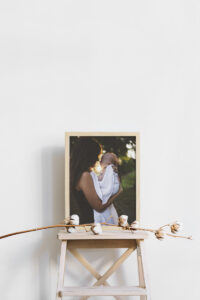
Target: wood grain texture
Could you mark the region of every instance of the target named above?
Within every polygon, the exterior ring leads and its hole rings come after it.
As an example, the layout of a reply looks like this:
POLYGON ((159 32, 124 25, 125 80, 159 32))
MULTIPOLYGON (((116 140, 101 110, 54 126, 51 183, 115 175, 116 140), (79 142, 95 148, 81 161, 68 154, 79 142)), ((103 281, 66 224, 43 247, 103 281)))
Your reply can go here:
POLYGON ((89 249, 96 248, 103 249, 110 248, 127 248, 134 247, 136 242, 134 241, 136 240, 127 240, 129 239, 118 240, 112 239, 114 240, 106 240, 106 242, 103 241, 105 240, 100 240, 94 239, 96 240, 68 240, 67 248, 70 249, 78 249, 85 248, 89 249))
POLYGON ((145 289, 138 287, 133 286, 125 287, 120 286, 110 287, 103 286, 99 287, 79 287, 81 288, 73 287, 66 287, 61 290, 63 291, 60 291, 60 295, 63 296, 118 296, 137 296, 146 295, 146 289, 145 289))
POLYGON ((64 277, 65 269, 66 255, 67 241, 62 241, 61 245, 61 249, 60 260, 59 267, 58 280, 57 289, 56 300, 62 300, 61 295, 60 297, 59 291, 63 288, 64 284, 64 277))
POLYGON ((148 294, 140 296, 140 300, 150 300, 150 294, 149 281, 148 276, 146 263, 145 250, 143 241, 139 240, 136 241, 137 245, 137 255, 138 267, 139 285, 141 288, 145 288, 148 294))
POLYGON ((60 230, 57 236, 58 239, 63 240, 127 240, 125 239, 130 240, 144 239, 148 238, 149 234, 147 232, 143 231, 136 231, 132 232, 122 231, 124 232, 116 231, 106 231, 99 235, 95 235, 91 232, 85 232, 67 233, 66 231, 60 230))

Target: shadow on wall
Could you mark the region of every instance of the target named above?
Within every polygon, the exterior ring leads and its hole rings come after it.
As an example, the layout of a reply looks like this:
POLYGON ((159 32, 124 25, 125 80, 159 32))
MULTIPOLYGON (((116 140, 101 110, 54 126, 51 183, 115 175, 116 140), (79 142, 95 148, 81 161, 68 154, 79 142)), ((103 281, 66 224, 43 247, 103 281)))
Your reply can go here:
MULTIPOLYGON (((1 299, 7 299, 8 294, 15 282, 21 274, 23 267, 27 268, 27 264, 30 264, 32 274, 26 273, 30 280, 26 283, 34 289, 34 294, 30 295, 30 299, 45 300, 55 299, 55 294, 57 282, 57 278, 58 262, 60 250, 60 243, 57 239, 58 228, 53 229, 43 230, 36 233, 32 233, 19 235, 18 242, 18 247, 14 248, 12 247, 13 239, 5 239, 5 245, 7 244, 8 249, 7 254, 10 255, 5 256, 6 266, 12 276, 1 276, 1 299)), ((40 221, 38 227, 42 227, 48 225, 59 224, 64 218, 64 148, 45 148, 36 158, 35 163, 37 170, 35 181, 38 185, 39 198, 41 202, 38 211, 40 221)), ((17 238, 13 243, 17 243, 17 238)), ((19 291, 23 295, 24 292, 19 291)))
MULTIPOLYGON (((64 220, 64 208, 65 204, 64 189, 64 175, 65 157, 64 148, 45 148, 41 154, 42 191, 41 216, 41 227, 50 225, 59 224, 64 220)), ((39 299, 44 300, 50 299, 51 287, 55 290, 57 282, 57 273, 52 275, 58 267, 58 255, 60 251, 60 244, 57 238, 58 228, 54 229, 42 230, 42 243, 40 248, 38 248, 34 258, 39 266, 38 270, 39 292, 39 299), (56 279, 52 286, 52 278, 56 279)))
MULTIPOLYGON (((64 148, 45 148, 41 154, 42 193, 41 200, 42 198, 41 207, 41 227, 56 224, 58 224, 63 221, 64 217, 65 207, 64 187, 65 157, 64 148)), ((38 299, 43 300, 49 300, 55 298, 57 283, 57 277, 60 249, 60 241, 57 240, 57 234, 60 229, 56 228, 41 231, 41 245, 34 254, 35 263, 38 267, 37 273, 39 285, 39 291, 38 299)), ((99 249, 97 250, 92 250, 88 253, 87 249, 81 251, 87 260, 93 265, 97 264, 97 270, 106 271, 101 269, 103 265, 108 267, 119 257, 121 253, 120 249, 106 250, 106 254, 99 249)), ((94 283, 94 279, 68 252, 67 257, 69 269, 66 276, 69 277, 69 281, 73 281, 73 285, 82 285, 94 283), (77 268, 81 270, 85 274, 80 281, 80 279, 77 273, 77 268)), ((115 284, 124 284, 124 271, 121 267, 114 277, 115 284)))

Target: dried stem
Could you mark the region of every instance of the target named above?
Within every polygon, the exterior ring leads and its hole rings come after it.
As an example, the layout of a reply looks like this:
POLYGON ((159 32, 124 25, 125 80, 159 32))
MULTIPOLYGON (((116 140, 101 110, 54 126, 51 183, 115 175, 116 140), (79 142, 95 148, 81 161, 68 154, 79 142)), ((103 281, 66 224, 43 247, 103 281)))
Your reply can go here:
POLYGON ((155 233, 156 231, 157 230, 151 229, 140 228, 132 229, 131 227, 127 228, 131 230, 136 230, 147 231, 155 233))
POLYGON ((159 229, 163 229, 164 227, 171 226, 171 223, 164 225, 159 228, 159 229))
MULTIPOLYGON (((15 232, 8 234, 0 236, 0 240, 1 239, 15 235, 31 232, 36 231, 47 229, 63 227, 65 228, 68 227, 81 227, 92 226, 93 224, 94 223, 89 223, 87 224, 74 225, 68 224, 60 224, 48 226, 36 228, 22 231, 15 232)), ((113 224, 109 224, 105 222, 100 224, 105 225, 112 225, 113 227, 113 224)), ((116 226, 118 226, 117 224, 116 226)))
POLYGON ((60 227, 66 227, 66 225, 62 225, 58 224, 59 225, 55 225, 43 227, 31 229, 23 231, 16 232, 8 234, 1 236, 0 235, 0 239, 8 237, 19 234, 28 233, 28 232, 37 231, 45 229, 60 227))
MULTIPOLYGON (((87 224, 74 225, 68 224, 60 224, 43 227, 37 228, 21 231, 16 232, 0 236, 0 240, 1 239, 15 235, 31 232, 36 231, 47 229, 63 227, 65 228, 68 227, 82 227, 84 228, 86 232, 88 232, 87 227, 88 226, 92 227, 91 226, 95 223, 89 223, 87 224)), ((126 230, 137 231, 139 231, 138 230, 151 232, 154 233, 158 230, 152 229, 142 228, 138 228, 134 229, 129 226, 126 227, 122 229, 126 230)), ((168 233, 165 234, 171 237, 174 237, 190 239, 191 241, 192 237, 190 236, 180 236, 168 233)), ((109 226, 115 227, 122 228, 121 226, 112 224, 105 222, 99 224, 109 226)), ((169 226, 172 224, 167 224, 163 226, 158 229, 161 229, 167 226, 169 226)), ((108 221, 112 216, 111 216, 106 220, 108 221)))
POLYGON ((168 233, 165 234, 172 237, 183 238, 192 240, 192 236, 185 236, 175 235, 168 233))
POLYGON ((47 229, 62 227, 79 227, 90 226, 93 224, 91 223, 87 224, 75 225, 61 224, 53 225, 44 227, 36 228, 23 231, 20 231, 4 235, 0 236, 0 240, 1 239, 15 235, 20 234, 36 231, 47 229))
POLYGON ((110 216, 106 219, 106 223, 107 222, 112 218, 114 217, 112 215, 110 216))

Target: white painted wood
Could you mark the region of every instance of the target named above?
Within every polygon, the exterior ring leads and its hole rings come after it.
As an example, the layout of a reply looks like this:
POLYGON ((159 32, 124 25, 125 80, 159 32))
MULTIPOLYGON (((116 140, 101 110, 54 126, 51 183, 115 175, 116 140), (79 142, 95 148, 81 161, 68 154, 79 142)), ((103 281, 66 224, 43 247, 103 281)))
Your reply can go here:
POLYGON ((148 293, 144 296, 140 296, 140 300, 150 300, 150 293, 148 277, 147 270, 145 252, 144 241, 142 240, 138 240, 136 241, 137 245, 137 255, 138 267, 139 285, 142 288, 146 288, 147 292, 148 293))
POLYGON ((65 218, 68 218, 70 215, 70 198, 69 185, 70 175, 69 177, 70 171, 70 160, 69 162, 70 155, 70 151, 69 134, 67 133, 65 133, 65 218))
POLYGON ((65 269, 66 255, 67 241, 62 241, 61 246, 60 262, 59 265, 58 282, 57 287, 56 300, 61 300, 62 298, 59 293, 59 291, 63 289, 64 285, 64 275, 65 269))
POLYGON ((148 238, 148 234, 147 232, 138 230, 139 231, 130 232, 122 231, 124 232, 114 231, 106 231, 99 235, 95 235, 91 232, 84 232, 68 233, 64 231, 61 230, 57 235, 58 239, 63 240, 83 240, 81 239, 88 240, 90 239, 95 240, 104 240, 108 239, 109 240, 116 239, 114 240, 121 239, 121 240, 126 239, 131 240, 144 239, 148 238))
POLYGON ((56 296, 56 300, 61 300, 65 296, 81 296, 81 300, 87 300, 89 296, 96 296, 100 295, 105 296, 114 296, 117 300, 121 300, 118 296, 126 296, 130 295, 135 296, 140 296, 140 300, 150 300, 149 286, 148 281, 147 270, 145 262, 144 243, 144 239, 148 237, 147 232, 138 231, 133 234, 128 232, 106 232, 101 235, 94 235, 89 232, 80 232, 69 234, 64 230, 59 232, 58 237, 62 242, 61 245, 61 251, 59 271, 57 292, 56 296), (88 249, 95 247, 95 240, 96 242, 96 248, 105 246, 113 242, 117 247, 124 246, 124 241, 130 246, 108 270, 107 270, 102 277, 89 263, 73 246, 87 248, 87 241, 88 243, 88 249), (69 250, 76 258, 97 280, 95 284, 91 287, 64 287, 64 277, 66 253, 67 243, 67 239, 69 244, 69 250), (129 287, 117 286, 112 287, 108 284, 107 280, 129 256, 137 247, 138 272, 139 276, 139 287, 129 287))
POLYGON ((123 296, 135 296, 146 295, 146 289, 145 289, 138 287, 131 286, 127 287, 118 286, 110 287, 101 286, 99 287, 67 287, 63 288, 61 292, 60 291, 61 296, 118 296, 116 295, 123 296))

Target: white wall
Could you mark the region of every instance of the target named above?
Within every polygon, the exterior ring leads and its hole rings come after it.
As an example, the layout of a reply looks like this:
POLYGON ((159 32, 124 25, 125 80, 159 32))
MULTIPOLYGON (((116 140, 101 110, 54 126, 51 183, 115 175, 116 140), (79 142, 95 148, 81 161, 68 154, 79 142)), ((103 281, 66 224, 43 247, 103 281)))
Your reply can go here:
MULTIPOLYGON (((196 0, 142 1, 96 0, 72 1, 67 0, 51 1, 11 1, 1 0, 0 5, 0 138, 0 234, 58 223, 64 218, 64 131, 139 131, 141 135, 141 219, 144 226, 155 227, 177 219, 183 221, 186 233, 192 234, 197 240, 168 239, 162 242, 151 237, 147 243, 149 275, 153 300, 178 300, 199 299, 199 291, 200 261, 199 257, 200 243, 198 226, 200 206, 199 198, 200 142, 199 136, 200 118, 199 86, 200 74, 200 18, 200 3, 196 0)), ((57 267, 60 243, 56 240, 57 229, 21 235, 5 239, 0 241, 0 299, 31 300, 54 300, 57 281, 57 267)), ((66 266, 71 269, 68 284, 83 284, 91 281, 88 273, 69 255, 70 263, 66 266)), ((114 284, 136 281, 135 274, 131 275, 132 268, 136 268, 136 261, 130 259, 111 281, 114 284)), ((113 261, 112 252, 99 251, 97 261, 94 250, 88 257, 98 268, 103 261, 108 265, 113 261)))

